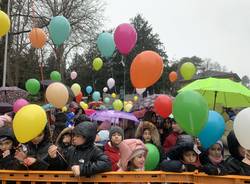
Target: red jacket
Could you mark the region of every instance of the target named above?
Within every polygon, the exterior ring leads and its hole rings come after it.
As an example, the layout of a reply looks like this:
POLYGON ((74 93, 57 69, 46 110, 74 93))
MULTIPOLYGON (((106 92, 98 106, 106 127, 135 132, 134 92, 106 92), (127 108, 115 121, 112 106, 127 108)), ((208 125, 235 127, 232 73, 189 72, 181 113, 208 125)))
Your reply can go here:
POLYGON ((112 164, 112 171, 117 171, 119 169, 118 165, 117 165, 120 159, 120 153, 119 149, 114 147, 114 145, 113 147, 109 141, 106 145, 105 143, 104 150, 104 152, 108 157, 110 160, 112 164))
POLYGON ((165 138, 163 146, 164 148, 165 153, 168 153, 171 148, 176 144, 177 139, 180 134, 176 132, 173 132, 171 133, 165 138))

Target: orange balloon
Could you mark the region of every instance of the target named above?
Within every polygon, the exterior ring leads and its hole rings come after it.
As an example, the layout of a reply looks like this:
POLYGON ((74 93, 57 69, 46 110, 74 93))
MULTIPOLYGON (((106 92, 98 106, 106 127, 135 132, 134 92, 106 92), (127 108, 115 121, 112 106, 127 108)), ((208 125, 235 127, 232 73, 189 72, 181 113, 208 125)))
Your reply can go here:
POLYGON ((29 37, 32 47, 37 48, 42 48, 45 44, 47 40, 45 32, 42 29, 38 28, 33 28, 29 34, 29 37))
POLYGON ((173 71, 169 73, 169 79, 171 82, 175 82, 177 79, 177 73, 174 71, 173 71))
POLYGON ((146 88, 152 85, 159 80, 163 72, 163 61, 160 55, 157 53, 153 51, 143 51, 135 57, 131 65, 130 70, 130 77, 132 84, 135 88, 146 88))

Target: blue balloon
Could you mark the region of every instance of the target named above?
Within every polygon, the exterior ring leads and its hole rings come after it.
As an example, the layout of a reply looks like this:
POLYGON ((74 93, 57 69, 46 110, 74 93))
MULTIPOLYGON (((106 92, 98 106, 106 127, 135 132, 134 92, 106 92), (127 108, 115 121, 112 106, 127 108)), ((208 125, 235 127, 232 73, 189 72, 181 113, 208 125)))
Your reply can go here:
POLYGON ((57 46, 61 44, 66 40, 67 40, 69 36, 71 31, 71 27, 69 21, 63 16, 56 16, 55 18, 54 16, 50 22, 48 27, 50 36, 54 44, 58 45, 57 46))
POLYGON ((225 123, 224 119, 218 112, 214 111, 209 111, 208 120, 204 127, 200 133, 198 137, 201 142, 201 145, 205 148, 207 149, 208 148, 214 144, 221 138, 224 133, 225 127, 225 123))
POLYGON ((92 95, 93 100, 95 101, 99 101, 101 97, 100 92, 99 91, 95 91, 92 95))
POLYGON ((105 97, 104 100, 104 101, 106 104, 110 103, 110 98, 109 97, 105 97))
POLYGON ((87 86, 86 89, 86 91, 89 95, 91 93, 93 89, 92 88, 91 86, 87 86))
POLYGON ((100 34, 99 35, 97 41, 97 46, 103 57, 108 58, 112 56, 115 50, 115 44, 113 36, 111 33, 104 32, 100 34))

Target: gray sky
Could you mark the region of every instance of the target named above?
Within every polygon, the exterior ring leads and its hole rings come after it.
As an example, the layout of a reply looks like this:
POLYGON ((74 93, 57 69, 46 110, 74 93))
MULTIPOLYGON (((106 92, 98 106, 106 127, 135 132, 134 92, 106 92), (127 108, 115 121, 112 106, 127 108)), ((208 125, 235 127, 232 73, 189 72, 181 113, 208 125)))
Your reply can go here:
POLYGON ((105 24, 106 28, 114 28, 122 23, 127 22, 138 13, 141 13, 149 22, 152 25, 154 33, 159 33, 161 41, 165 44, 168 55, 170 59, 174 58, 178 59, 182 57, 189 57, 195 55, 202 58, 210 58, 214 61, 226 66, 228 70, 238 73, 241 77, 247 74, 250 78, 250 0, 106 0, 107 4, 105 14, 107 20, 105 24))

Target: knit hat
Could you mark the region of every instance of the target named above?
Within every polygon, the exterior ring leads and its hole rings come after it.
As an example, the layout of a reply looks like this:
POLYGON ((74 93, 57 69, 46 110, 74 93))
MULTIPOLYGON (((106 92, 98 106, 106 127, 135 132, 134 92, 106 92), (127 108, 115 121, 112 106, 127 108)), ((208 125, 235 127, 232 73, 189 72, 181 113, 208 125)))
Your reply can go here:
POLYGON ((109 137, 110 141, 111 139, 113 134, 117 132, 118 133, 122 136, 122 139, 124 139, 124 130, 118 126, 112 126, 110 130, 109 137))
POLYGON ((144 156, 146 152, 145 149, 139 149, 135 151, 134 151, 132 155, 130 156, 129 160, 131 160, 137 156, 143 154, 144 156))

